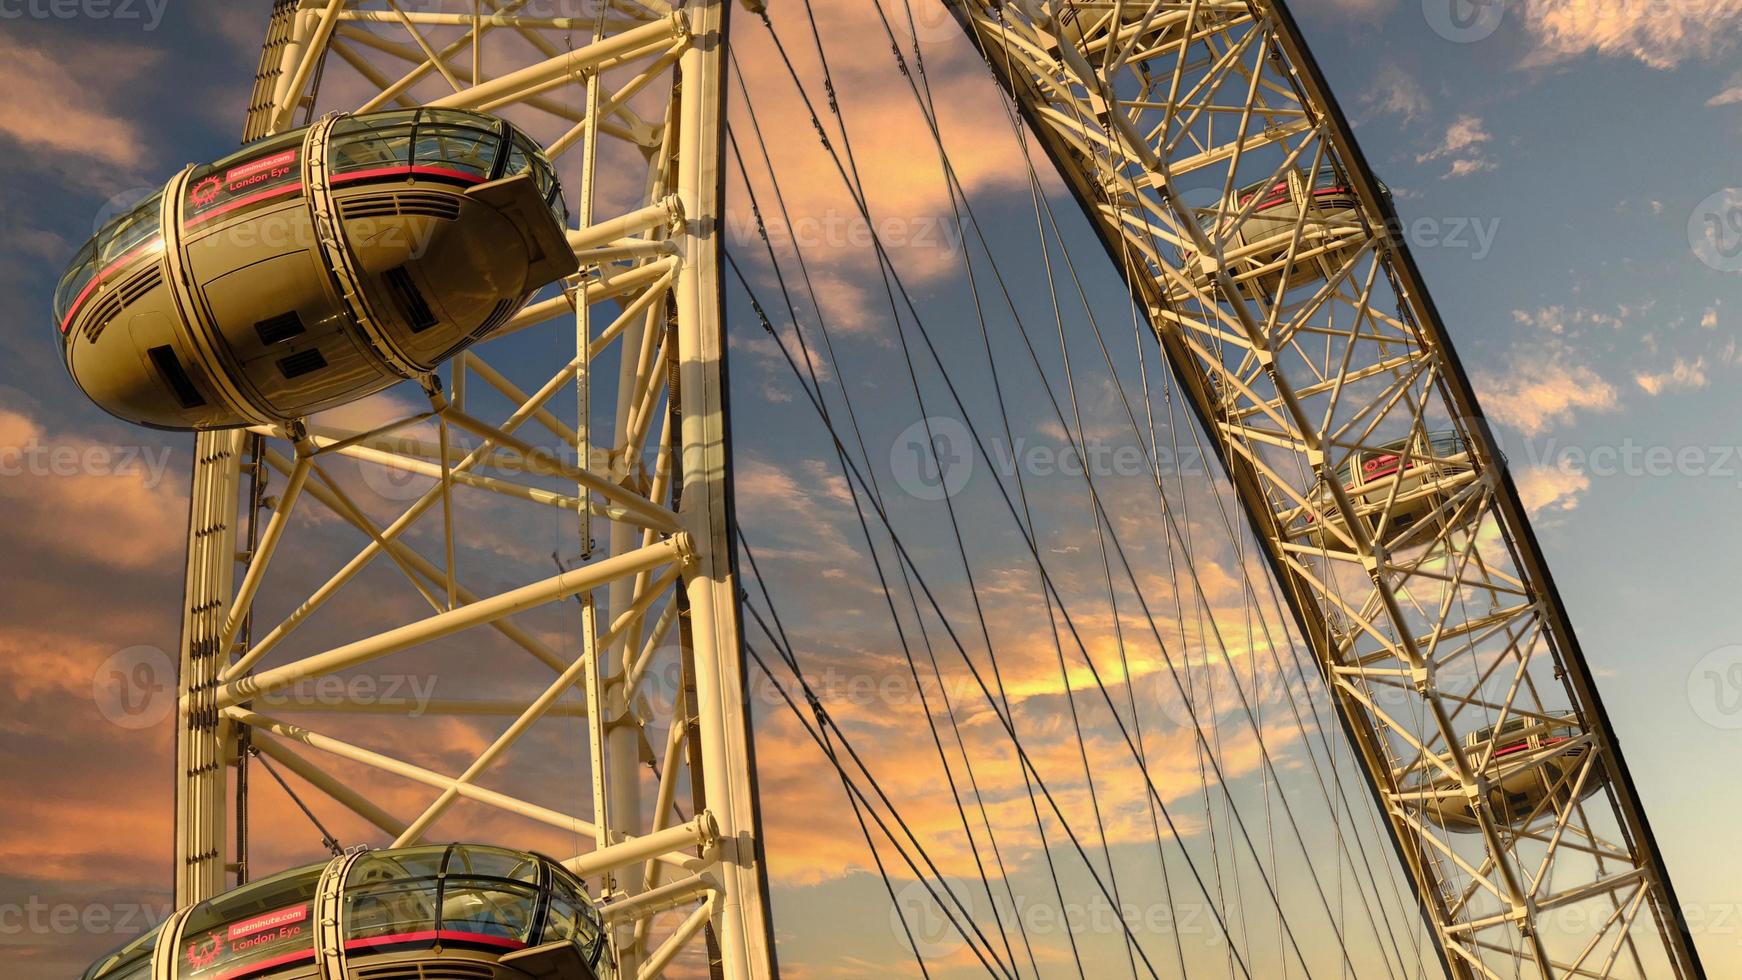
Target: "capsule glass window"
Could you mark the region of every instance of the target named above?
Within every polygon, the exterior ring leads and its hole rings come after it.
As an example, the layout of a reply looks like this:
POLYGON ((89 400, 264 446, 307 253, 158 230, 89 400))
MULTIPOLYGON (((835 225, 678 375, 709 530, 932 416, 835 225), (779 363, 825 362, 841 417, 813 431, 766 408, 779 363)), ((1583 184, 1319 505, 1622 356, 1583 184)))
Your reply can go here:
POLYGON ((414 165, 421 172, 427 170, 438 175, 448 171, 480 182, 488 179, 493 172, 500 152, 501 140, 497 134, 470 126, 461 126, 423 121, 417 126, 414 165))
POLYGON ((313 900, 323 865, 289 871, 254 883, 196 906, 185 922, 177 954, 177 977, 189 980, 233 976, 252 972, 268 962, 287 962, 314 956, 313 900))
POLYGON ((554 215, 558 218, 560 223, 566 226, 568 222, 568 213, 560 182, 555 179, 553 174, 552 186, 546 197, 546 203, 554 215))
POLYGON ((528 138, 517 131, 511 135, 519 165, 511 172, 516 173, 529 169, 533 176, 535 184, 541 197, 548 195, 554 183, 554 176, 540 148, 528 138))
POLYGON ((101 234, 99 265, 106 266, 126 256, 161 234, 161 191, 125 215, 113 222, 101 234))
POLYGON ((334 181, 338 182, 347 176, 356 179, 381 171, 398 172, 408 168, 412 163, 416 113, 412 111, 372 114, 361 117, 345 117, 334 124, 329 139, 328 157, 334 181))
POLYGON ((437 928, 437 906, 439 899, 439 879, 430 878, 411 881, 402 880, 365 886, 346 892, 346 903, 347 940, 383 940, 387 938, 430 932, 437 928))
POLYGON ((69 313, 80 295, 91 282, 97 273, 97 239, 92 239, 83 246, 59 282, 55 296, 55 310, 57 325, 65 333, 69 313))
MULTIPOLYGON (((526 172, 531 168, 531 160, 525 151, 522 141, 514 140, 509 149, 507 164, 503 172, 504 176, 511 176, 526 172)), ((538 179, 535 177, 535 186, 538 179)))
POLYGON ((81 980, 143 980, 151 975, 153 955, 163 930, 160 926, 150 932, 129 942, 96 962, 83 975, 81 980))
POLYGON ((500 124, 494 116, 463 110, 444 108, 426 107, 418 111, 417 119, 423 123, 440 123, 471 127, 494 132, 500 124))
POLYGON ((439 874, 447 850, 446 846, 427 846, 371 854, 359 859, 349 872, 345 886, 345 919, 348 939, 365 940, 435 930, 439 897, 439 874))
POLYGON ((552 212, 565 225, 568 217, 565 202, 552 164, 537 144, 520 132, 514 131, 512 135, 512 146, 505 176, 531 171, 538 192, 552 212))
POLYGON ((542 942, 567 941, 581 949, 588 963, 595 962, 602 946, 603 930, 597 912, 576 886, 571 884, 564 876, 556 876, 553 880, 545 924, 541 938, 542 942))
POLYGON ((539 866, 536 858, 528 854, 495 847, 462 844, 454 846, 448 857, 444 872, 451 876, 488 877, 504 879, 536 886, 539 878, 539 866))
POLYGON ((529 944, 538 895, 536 888, 492 879, 474 879, 449 876, 444 880, 441 897, 441 931, 449 933, 464 933, 512 941, 518 944, 529 944))
POLYGON ((443 932, 464 933, 529 944, 538 902, 540 870, 537 860, 529 855, 497 848, 472 845, 455 845, 449 851, 444 870, 440 902, 441 914, 439 927, 443 932))

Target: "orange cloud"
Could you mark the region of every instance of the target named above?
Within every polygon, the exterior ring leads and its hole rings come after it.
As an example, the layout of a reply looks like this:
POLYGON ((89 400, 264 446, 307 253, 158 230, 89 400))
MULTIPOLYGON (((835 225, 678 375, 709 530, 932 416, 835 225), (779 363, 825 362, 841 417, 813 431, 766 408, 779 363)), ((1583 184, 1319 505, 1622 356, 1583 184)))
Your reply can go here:
POLYGON ((1616 408, 1618 397, 1615 388, 1587 366, 1558 359, 1540 360, 1534 373, 1479 377, 1478 382, 1484 406, 1496 420, 1511 425, 1527 436, 1537 435, 1557 425, 1570 422, 1579 411, 1608 411, 1616 408))
POLYGON ((1528 512, 1534 517, 1574 510, 1578 505, 1580 496, 1589 488, 1590 482, 1586 475, 1564 466, 1542 465, 1527 468, 1514 473, 1520 497, 1528 512))
POLYGON ((19 37, 0 37, 0 88, 9 94, 0 108, 0 131, 31 150, 122 168, 136 166, 144 135, 128 115, 105 103, 88 82, 95 77, 123 87, 157 62, 161 52, 143 46, 77 45, 52 51, 27 44, 19 37))
POLYGON ((20 553, 141 570, 173 562, 183 546, 186 506, 176 461, 183 458, 166 446, 145 444, 115 445, 68 433, 51 433, 29 415, 0 408, 0 498, 5 500, 10 515, 1 534, 20 553))
POLYGON ((1742 24, 1742 0, 1720 0, 1699 4, 1650 5, 1606 0, 1572 0, 1568 2, 1526 5, 1518 10, 1537 47, 1524 59, 1527 66, 1555 64, 1587 53, 1632 58, 1658 69, 1670 69, 1687 60, 1712 58, 1733 48, 1742 24))

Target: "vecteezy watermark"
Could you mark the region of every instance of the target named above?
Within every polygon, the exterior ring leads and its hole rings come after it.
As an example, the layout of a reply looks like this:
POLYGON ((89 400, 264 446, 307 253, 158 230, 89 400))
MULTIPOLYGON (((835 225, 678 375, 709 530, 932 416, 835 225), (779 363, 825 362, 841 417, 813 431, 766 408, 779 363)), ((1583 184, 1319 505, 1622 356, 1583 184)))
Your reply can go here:
POLYGON ((170 657, 159 648, 144 645, 126 648, 107 658, 92 675, 92 696, 101 714, 110 722, 125 729, 137 730, 156 726, 169 718, 176 702, 176 668, 170 657))
POLYGON ((1501 440, 1496 433, 1496 445, 1512 466, 1531 469, 1547 469, 1577 474, 1594 479, 1621 478, 1662 478, 1717 479, 1733 481, 1742 489, 1742 445, 1675 445, 1641 442, 1628 438, 1612 443, 1589 445, 1564 443, 1554 437, 1501 440))
MULTIPOLYGON (((190 245, 190 249, 208 249, 217 250, 264 247, 272 251, 315 248, 320 242, 319 232, 302 212, 277 212, 230 224, 217 234, 202 237, 190 245)), ((353 241, 368 241, 372 247, 401 249, 407 258, 416 259, 426 254, 439 228, 439 222, 414 223, 372 218, 347 219, 345 232, 353 241)))
POLYGON ((1393 235, 1415 250, 1434 249, 1452 251, 1468 251, 1471 261, 1481 261, 1488 257, 1499 232, 1500 217, 1485 218, 1469 216, 1420 216, 1406 221, 1400 217, 1387 222, 1393 235))
POLYGON ((438 485, 438 479, 413 470, 371 461, 358 460, 357 464, 364 484, 381 499, 396 503, 410 502, 422 497, 438 485))
POLYGON ((966 942, 963 929, 974 935, 967 922, 1002 922, 1032 937, 1068 934, 1077 936, 1170 935, 1183 938, 1198 936, 1211 943, 1221 935, 1210 907, 1203 903, 1123 902, 1118 909, 1104 895, 1093 895, 1082 901, 1067 901, 1061 906, 1052 895, 1035 901, 1020 892, 1002 894, 994 890, 990 901, 985 893, 958 887, 950 895, 934 882, 930 885, 915 881, 899 887, 890 914, 890 928, 901 945, 925 959, 938 958, 959 950, 966 942))
POLYGON ((169 5, 169 0, 0 0, 0 20, 91 20, 141 23, 143 31, 153 31, 158 28, 169 5))
POLYGON ((1421 0, 1423 16, 1432 30, 1441 37, 1457 43, 1470 43, 1482 40, 1496 32, 1505 16, 1509 0, 1421 0))
MULTIPOLYGON (((214 234, 209 234, 189 243, 188 248, 211 250, 266 248, 275 252, 317 248, 320 243, 319 233, 305 213, 298 211, 259 214, 228 224, 214 234)), ((346 221, 347 232, 354 240, 367 240, 377 247, 401 248, 408 258, 419 258, 427 253, 438 231, 439 222, 414 223, 364 217, 346 221)), ((125 190, 110 197, 94 214, 91 234, 95 235, 119 219, 127 219, 116 227, 128 229, 140 228, 140 222, 155 230, 160 220, 160 201, 141 207, 162 188, 144 187, 125 190)), ((223 183, 216 175, 206 179, 223 183)))
POLYGON ((166 447, 54 444, 45 443, 33 437, 19 446, 0 446, 0 479, 28 476, 43 478, 66 478, 84 476, 104 477, 142 475, 144 489, 154 489, 162 484, 168 470, 172 449, 166 447))
POLYGON ((117 903, 49 901, 37 896, 29 896, 22 902, 0 903, 0 936, 40 936, 59 937, 79 935, 102 935, 131 936, 142 935, 164 922, 174 910, 171 905, 128 902, 117 903))
MULTIPOLYGON (((1206 455, 1196 446, 1183 446, 1177 451, 1167 445, 1157 446, 1153 458, 1137 443, 1110 443, 1090 438, 1079 445, 1073 441, 1062 445, 1049 440, 1017 436, 1008 441, 1001 436, 991 438, 986 446, 994 469, 1003 477, 1024 477, 1155 478, 1156 474, 1171 475, 1209 472, 1206 455)), ((947 416, 930 416, 908 426, 895 437, 889 452, 890 469, 900 489, 918 500, 935 501, 953 497, 967 487, 975 469, 976 449, 971 432, 960 420, 947 416)))
MULTIPOLYGON (((1500 232, 1501 220, 1500 216, 1454 215, 1418 215, 1407 218, 1395 215, 1384 220, 1383 231, 1414 250, 1465 251, 1472 261, 1482 261, 1490 255, 1500 232)), ((1229 218, 1238 215, 1240 208, 1231 206, 1222 209, 1223 198, 1219 188, 1201 186, 1182 190, 1182 198, 1189 208, 1204 213, 1219 209, 1229 218)))
MULTIPOLYGON (((784 251, 794 248, 804 251, 843 249, 870 249, 877 243, 888 249, 928 249, 953 254, 960 245, 960 232, 955 222, 942 215, 886 216, 871 222, 857 212, 844 212, 830 209, 818 214, 793 215, 789 223, 764 217, 764 226, 771 244, 784 251)), ((732 214, 727 219, 729 239, 733 245, 743 246, 760 243, 760 235, 754 214, 732 214)))
POLYGON ((435 675, 376 675, 361 674, 348 676, 324 675, 260 695, 256 702, 265 706, 308 710, 312 709, 369 706, 400 709, 408 717, 419 717, 426 713, 433 699, 439 680, 435 675))
POLYGON ((963 30, 949 2, 903 3, 899 18, 892 18, 892 25, 899 39, 911 42, 916 40, 922 44, 945 44, 958 43, 963 36, 963 30))
POLYGON ((1704 264, 1718 271, 1742 272, 1742 189, 1727 188, 1709 195, 1698 204, 1689 217, 1688 236, 1691 250, 1704 264))
POLYGON ((1687 690, 1690 704, 1699 718, 1716 728, 1724 730, 1742 730, 1742 645, 1727 645, 1709 652, 1696 663, 1687 678, 1687 690))
POLYGON ((1540 24, 1554 17, 1585 24, 1616 24, 1677 22, 1684 19, 1700 5, 1711 6, 1710 0, 1421 0, 1424 18, 1437 35, 1456 43, 1478 42, 1492 36, 1510 12, 1522 23, 1540 24))
POLYGON ((890 468, 898 486, 912 497, 927 501, 938 501, 952 497, 966 487, 973 473, 974 445, 970 432, 960 420, 942 416, 920 419, 898 434, 891 447, 889 455, 890 468))

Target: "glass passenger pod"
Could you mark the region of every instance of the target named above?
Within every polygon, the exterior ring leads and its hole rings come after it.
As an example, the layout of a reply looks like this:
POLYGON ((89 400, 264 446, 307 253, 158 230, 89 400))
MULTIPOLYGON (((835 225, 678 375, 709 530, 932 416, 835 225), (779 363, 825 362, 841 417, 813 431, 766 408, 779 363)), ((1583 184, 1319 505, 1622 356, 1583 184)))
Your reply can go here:
POLYGON ((69 372, 93 401, 122 419, 163 428, 200 429, 293 419, 357 399, 426 372, 501 327, 534 293, 576 269, 564 236, 567 213, 556 171, 535 143, 504 120, 475 112, 418 108, 326 120, 326 199, 342 234, 339 246, 326 245, 313 231, 315 207, 303 185, 310 128, 273 136, 172 179, 173 198, 159 194, 109 223, 79 252, 55 291, 54 312, 69 372))
MULTIPOLYGON (((1463 742, 1464 753, 1474 766, 1488 760, 1482 775, 1487 785, 1480 799, 1501 825, 1521 826, 1538 819, 1552 819, 1556 808, 1577 800, 1588 798, 1603 787, 1607 771, 1597 765, 1580 781, 1581 770, 1590 754, 1590 744, 1578 740, 1581 728, 1572 712, 1559 712, 1545 720, 1534 717, 1512 717, 1500 726, 1490 726, 1465 734, 1463 742)), ((1476 832, 1480 825, 1471 799, 1454 779, 1430 762, 1408 780, 1405 791, 1419 795, 1424 812, 1432 822, 1455 832, 1476 832)), ((1450 765, 1449 753, 1441 760, 1450 765)))
MULTIPOLYGON (((1341 241, 1348 231, 1360 226, 1359 199, 1349 181, 1334 167, 1326 164, 1310 175, 1303 167, 1290 170, 1280 178, 1267 178, 1240 188, 1215 206, 1197 209, 1197 219, 1207 234, 1227 239, 1223 247, 1229 274, 1263 296, 1273 296, 1279 287, 1297 222, 1306 214, 1300 245, 1285 288, 1291 288, 1332 275, 1346 258, 1347 243, 1341 241), (1251 211, 1236 228, 1231 224, 1249 207, 1251 211)), ((1183 266, 1207 282, 1212 272, 1188 246, 1180 251, 1183 266)), ((1389 195, 1388 189, 1381 183, 1380 192, 1389 195)))
MULTIPOLYGON (((1336 471, 1336 476, 1371 536, 1389 536, 1405 530, 1433 514, 1450 499, 1449 479, 1470 469, 1469 447, 1459 432, 1448 430, 1427 433, 1424 444, 1407 438, 1349 452, 1336 471), (1379 517, 1389 500, 1393 505, 1382 527, 1379 517)), ((1302 510, 1292 526, 1325 547, 1342 547, 1345 543, 1319 525, 1312 510, 1302 510)), ((1306 495, 1327 515, 1328 522, 1346 531, 1330 488, 1321 483, 1306 495)))
MULTIPOLYGON (((351 865, 341 886, 339 916, 348 973, 400 976, 392 967, 402 965, 416 975, 517 980, 535 976, 571 980, 615 980, 616 967, 601 916, 579 880, 549 857, 483 845, 450 844, 367 852, 351 865)), ((173 948, 158 949, 163 927, 98 960, 83 976, 83 980, 142 980, 153 975, 154 959, 170 958, 170 975, 180 980, 300 980, 318 975, 317 889, 328 863, 295 869, 239 888, 192 908, 173 948)))

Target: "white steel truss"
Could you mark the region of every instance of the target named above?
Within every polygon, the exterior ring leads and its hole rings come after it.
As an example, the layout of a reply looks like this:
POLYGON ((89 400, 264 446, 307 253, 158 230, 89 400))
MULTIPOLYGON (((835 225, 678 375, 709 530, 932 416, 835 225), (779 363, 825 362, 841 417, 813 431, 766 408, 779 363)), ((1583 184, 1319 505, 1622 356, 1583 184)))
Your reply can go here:
POLYGON ((625 976, 659 976, 672 964, 705 965, 735 979, 773 975, 737 621, 719 288, 725 2, 633 0, 564 5, 565 17, 529 0, 277 0, 244 133, 249 140, 304 124, 318 113, 428 104, 506 113, 546 140, 580 218, 568 235, 582 268, 557 294, 529 305, 495 334, 573 338, 561 357, 500 354, 499 340, 459 355, 443 381, 432 375, 412 408, 394 395, 362 425, 315 418, 299 425, 199 434, 190 527, 177 757, 177 904, 206 899, 248 876, 248 805, 239 794, 251 762, 293 775, 312 812, 370 828, 379 844, 451 839, 456 812, 473 825, 503 817, 571 838, 565 864, 596 885, 625 976), (357 696, 341 682, 334 697, 296 698, 295 691, 392 661, 438 677, 443 638, 490 632, 495 646, 483 674, 534 669, 531 682, 484 696, 405 699, 357 696), (546 719, 583 719, 590 779, 555 780, 513 752, 546 719), (556 564, 498 585, 512 525, 528 515, 559 542, 556 564), (487 737, 465 747, 457 770, 433 765, 428 717, 481 720, 487 737), (343 608, 337 632, 320 616, 343 608), (675 691, 650 690, 666 674, 675 691), (615 412, 596 409, 614 393, 615 412))
POLYGON ((1370 172, 1287 11, 1274 0, 951 0, 951 7, 1062 172, 1139 302, 1222 458, 1326 679, 1452 975, 1461 978, 1704 977, 1597 693, 1509 476, 1401 237, 1387 190, 1370 172))

